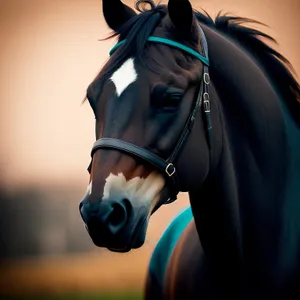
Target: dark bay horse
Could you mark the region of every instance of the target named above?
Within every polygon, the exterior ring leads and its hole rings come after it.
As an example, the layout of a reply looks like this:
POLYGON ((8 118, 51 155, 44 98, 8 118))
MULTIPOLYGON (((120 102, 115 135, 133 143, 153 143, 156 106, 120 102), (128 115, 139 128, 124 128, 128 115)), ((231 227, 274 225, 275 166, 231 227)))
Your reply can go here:
POLYGON ((152 0, 136 1, 138 13, 118 0, 103 0, 104 19, 120 40, 112 50, 110 58, 87 90, 87 98, 95 114, 96 141, 92 149, 92 161, 89 167, 90 181, 86 194, 80 204, 80 213, 95 245, 119 252, 125 252, 143 245, 150 216, 163 204, 173 202, 180 191, 188 192, 191 206, 174 219, 157 245, 150 263, 145 298, 153 299, 300 299, 300 89, 289 62, 264 41, 272 42, 272 38, 261 32, 245 26, 251 20, 219 14, 214 22, 208 15, 193 10, 188 0, 169 0, 168 5, 155 5, 152 0))

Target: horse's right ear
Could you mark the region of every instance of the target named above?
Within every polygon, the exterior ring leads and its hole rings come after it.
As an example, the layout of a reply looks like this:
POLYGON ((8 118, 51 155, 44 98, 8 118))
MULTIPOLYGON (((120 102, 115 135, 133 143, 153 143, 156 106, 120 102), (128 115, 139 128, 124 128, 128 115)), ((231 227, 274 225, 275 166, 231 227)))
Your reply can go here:
POLYGON ((191 30, 193 21, 193 10, 191 4, 188 0, 169 0, 168 5, 168 9, 169 15, 173 23, 176 27, 179 30, 185 35, 191 34, 191 30))
POLYGON ((102 0, 103 11, 104 17, 108 26, 115 31, 123 24, 131 18, 136 15, 135 11, 126 5, 124 4, 119 0, 102 0))

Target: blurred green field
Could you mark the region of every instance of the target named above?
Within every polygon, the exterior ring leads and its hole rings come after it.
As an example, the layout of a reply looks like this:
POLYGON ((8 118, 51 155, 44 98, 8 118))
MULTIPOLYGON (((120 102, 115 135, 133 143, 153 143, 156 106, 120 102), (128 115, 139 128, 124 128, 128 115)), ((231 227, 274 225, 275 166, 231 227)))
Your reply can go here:
POLYGON ((70 293, 64 294, 57 294, 49 295, 51 294, 46 295, 42 294, 38 295, 12 296, 6 296, 0 295, 1 300, 59 300, 113 300, 142 300, 144 295, 140 292, 125 292, 123 293, 118 293, 114 294, 110 293, 104 294, 103 293, 99 294, 90 294, 86 293, 82 294, 74 294, 70 293))

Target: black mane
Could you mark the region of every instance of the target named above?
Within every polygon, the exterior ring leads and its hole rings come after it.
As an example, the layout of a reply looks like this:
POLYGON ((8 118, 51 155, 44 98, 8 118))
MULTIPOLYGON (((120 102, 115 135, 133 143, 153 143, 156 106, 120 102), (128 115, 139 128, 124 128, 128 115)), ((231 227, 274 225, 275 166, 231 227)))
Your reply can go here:
MULTIPOLYGON (((262 24, 256 21, 246 18, 218 14, 215 21, 206 13, 205 14, 195 11, 196 17, 198 21, 220 32, 236 42, 252 55, 255 60, 264 70, 266 74, 288 106, 295 119, 299 119, 300 103, 300 86, 293 75, 294 71, 289 61, 281 54, 266 44, 263 39, 269 42, 277 43, 274 39, 261 31, 244 26, 246 24, 262 24)), ((122 51, 116 51, 116 55, 106 64, 96 78, 96 84, 92 84, 88 90, 87 96, 91 103, 92 107, 96 102, 90 99, 97 99, 101 90, 104 80, 115 70, 119 67, 130 54, 134 54, 136 58, 142 61, 143 50, 151 33, 168 11, 165 5, 157 5, 151 0, 137 0, 134 7, 141 13, 137 15, 124 24, 115 32, 106 39, 109 39, 118 36, 120 41, 126 37, 127 42, 121 47, 122 51), (150 5, 150 9, 146 8, 150 5)))

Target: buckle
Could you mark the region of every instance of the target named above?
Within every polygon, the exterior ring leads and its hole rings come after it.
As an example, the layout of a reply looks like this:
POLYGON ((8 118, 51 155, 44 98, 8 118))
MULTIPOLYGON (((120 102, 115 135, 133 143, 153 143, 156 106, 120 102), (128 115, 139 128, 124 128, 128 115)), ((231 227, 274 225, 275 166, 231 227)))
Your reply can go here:
POLYGON ((204 73, 203 78, 204 82, 208 85, 210 82, 210 77, 208 73, 204 73))
POLYGON ((166 174, 170 177, 176 172, 176 170, 173 164, 171 163, 170 163, 166 166, 165 170, 166 174), (171 168, 171 170, 168 169, 171 168))
POLYGON ((205 113, 209 113, 210 111, 210 104, 209 95, 206 91, 203 95, 203 101, 204 99, 203 103, 204 107, 204 111, 205 113))

